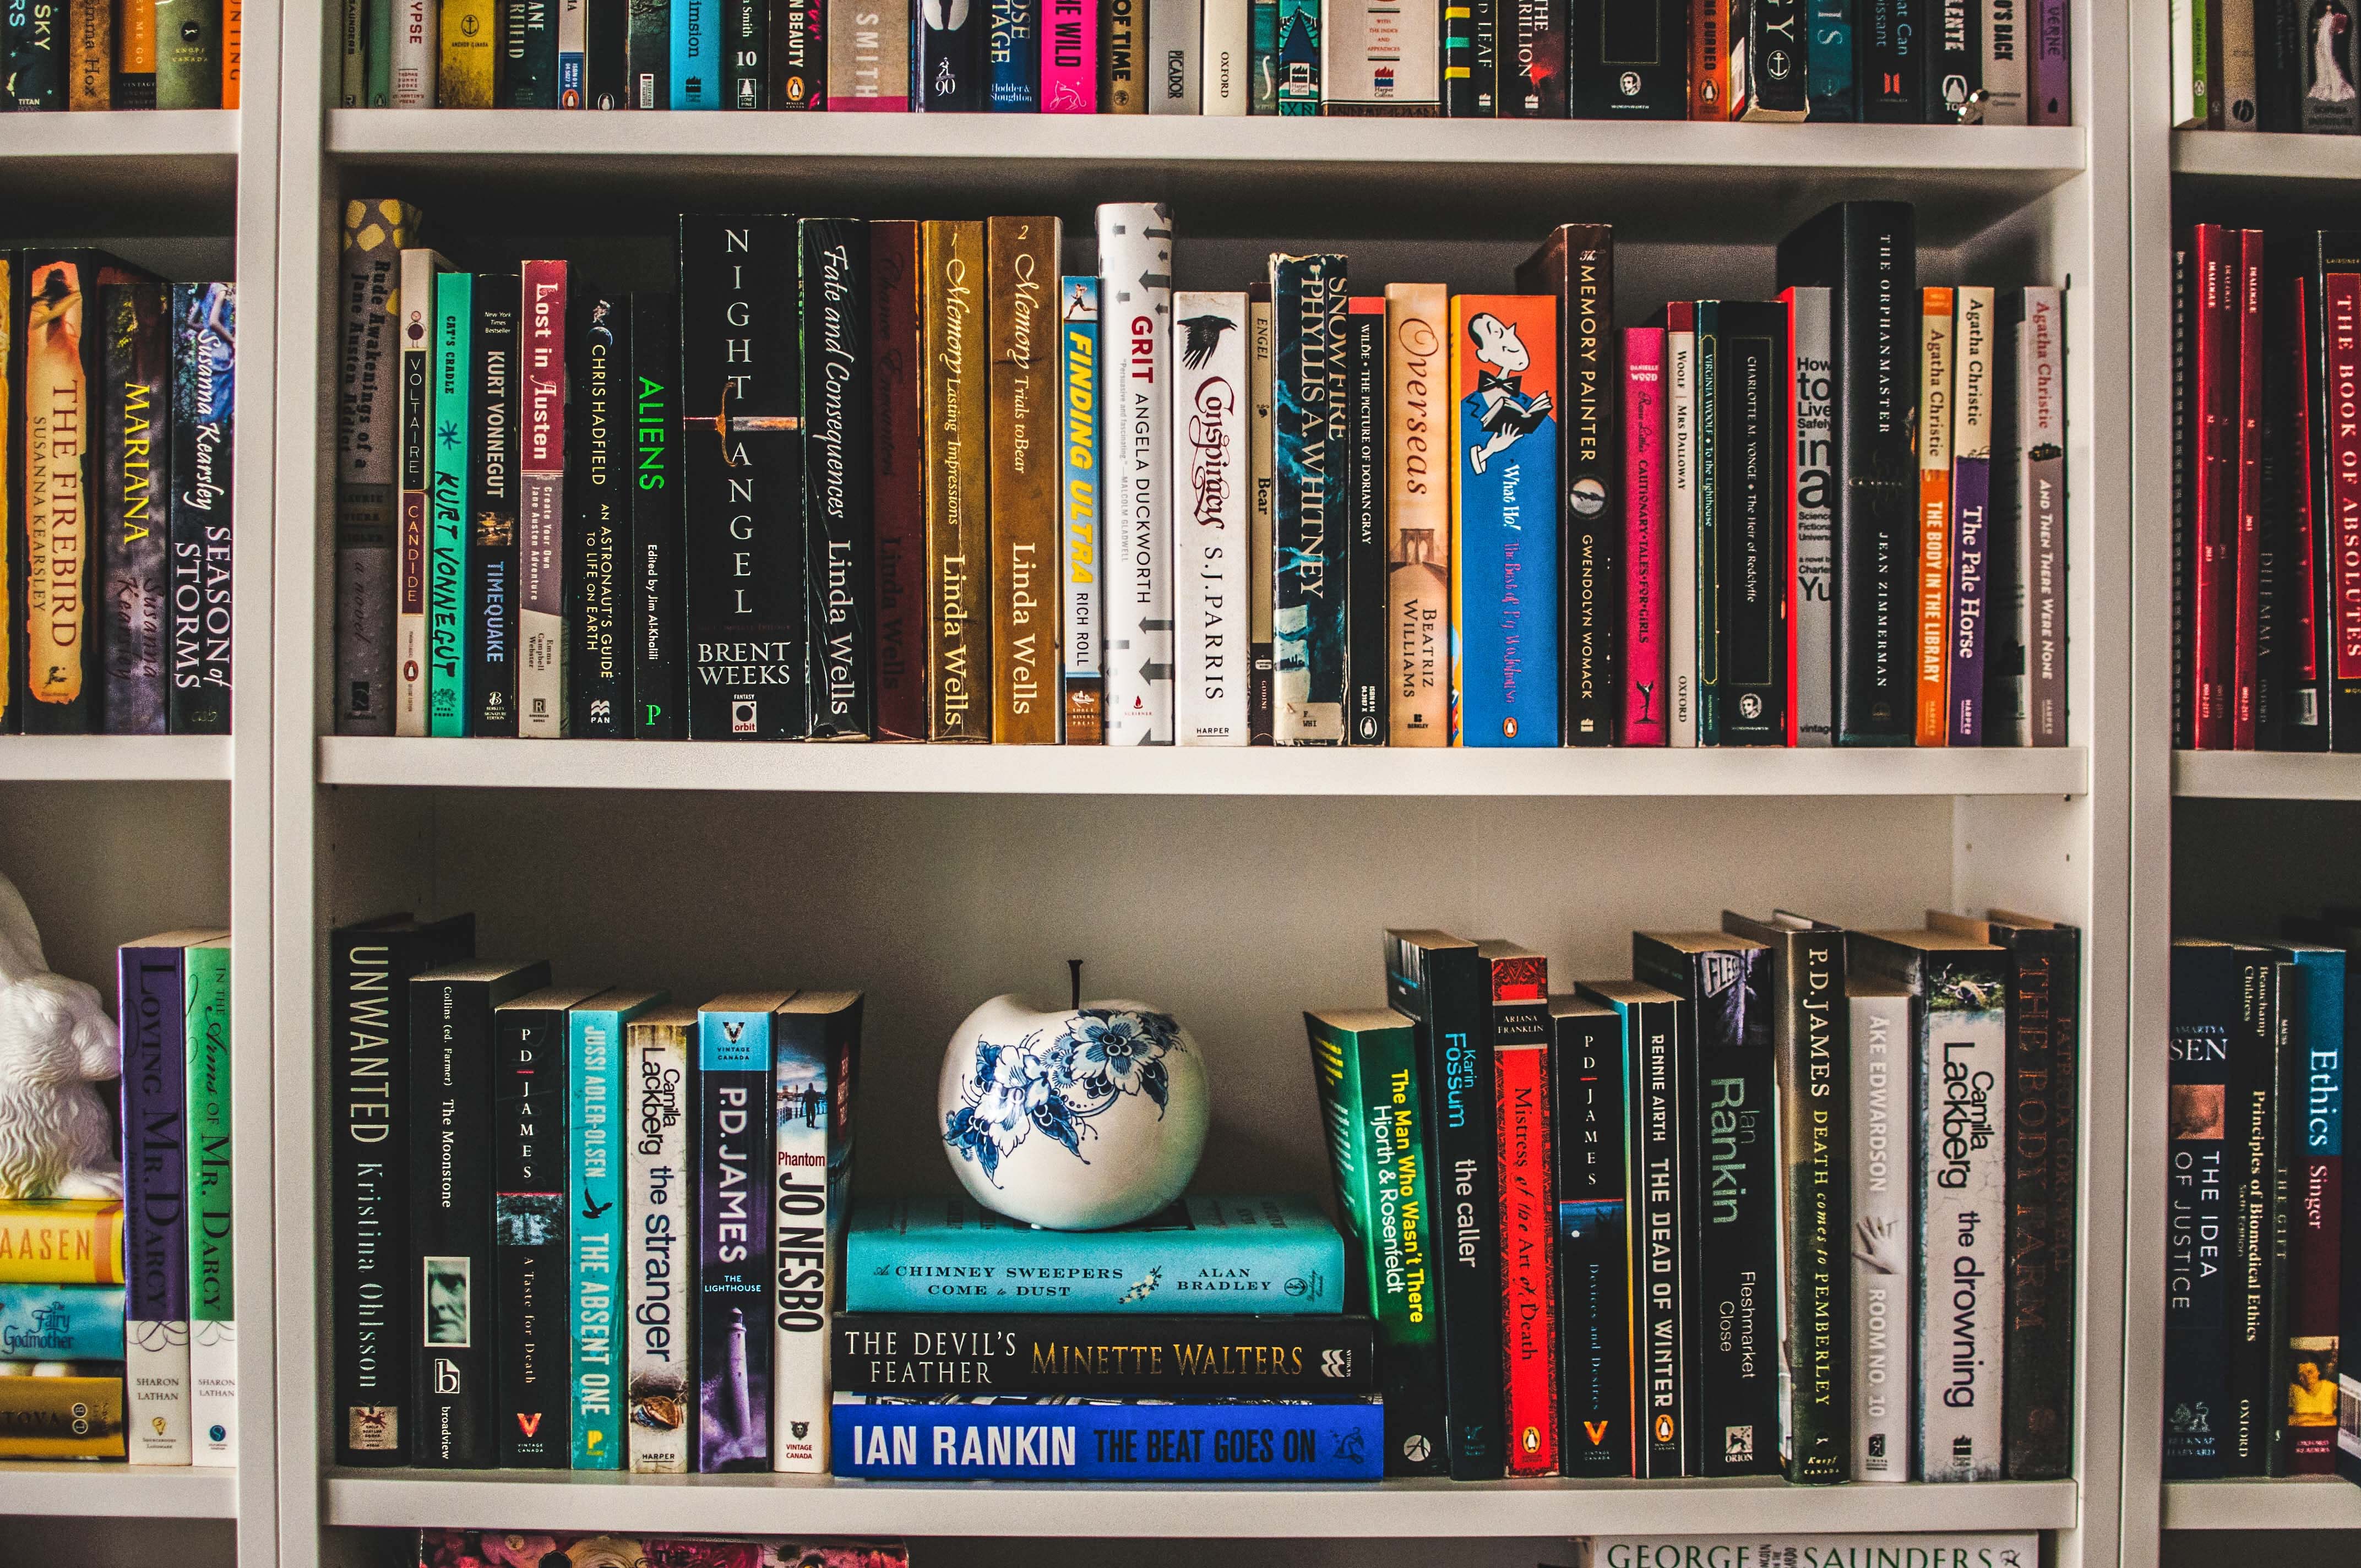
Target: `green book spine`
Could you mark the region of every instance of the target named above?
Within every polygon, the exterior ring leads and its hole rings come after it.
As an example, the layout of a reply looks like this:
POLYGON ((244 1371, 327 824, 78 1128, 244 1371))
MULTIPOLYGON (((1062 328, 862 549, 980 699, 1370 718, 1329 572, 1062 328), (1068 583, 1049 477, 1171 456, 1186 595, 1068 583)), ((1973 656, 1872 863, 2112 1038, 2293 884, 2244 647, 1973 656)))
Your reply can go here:
POLYGON ((190 1263, 190 1360, 192 1463, 199 1467, 233 1465, 236 1460, 236 1347, 233 1254, 233 1183, 230 1007, 231 949, 226 938, 193 944, 185 954, 187 1137, 190 1263))
POLYGON ((467 498, 476 318, 472 273, 447 272, 436 279, 434 411, 429 482, 429 572, 427 598, 430 736, 460 738, 467 732, 467 664, 465 607, 468 572, 467 498))
POLYGON ((386 107, 390 104, 393 16, 396 0, 362 0, 364 14, 366 103, 369 107, 386 107))
POLYGON ((1339 1217, 1348 1238, 1348 1310, 1366 1310, 1378 1321, 1387 1475, 1440 1475, 1446 1472, 1442 1349, 1435 1309, 1437 1277, 1428 1255, 1429 1213, 1412 1026, 1408 1019, 1387 1011, 1305 1015, 1317 1089, 1327 1130, 1339 1217))
POLYGON ((222 0, 156 0, 157 79, 157 107, 163 110, 215 109, 222 107, 222 0))

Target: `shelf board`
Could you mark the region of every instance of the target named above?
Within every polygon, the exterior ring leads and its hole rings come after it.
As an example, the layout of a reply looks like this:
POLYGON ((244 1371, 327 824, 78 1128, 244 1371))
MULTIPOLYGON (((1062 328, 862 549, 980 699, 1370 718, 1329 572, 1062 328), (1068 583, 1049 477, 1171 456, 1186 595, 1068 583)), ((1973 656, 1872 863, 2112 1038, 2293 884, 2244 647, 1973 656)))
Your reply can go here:
POLYGON ((2193 797, 2343 801, 2361 800, 2361 755, 2271 751, 2180 751, 2173 754, 2173 792, 2176 796, 2193 797))
POLYGON ((2162 1524, 2169 1530, 2361 1530, 2361 1486, 2335 1476, 2168 1482, 2164 1486, 2162 1524))
POLYGON ((1773 239, 1837 196, 1915 199, 1924 242, 1948 245, 2082 171, 2087 140, 2081 128, 1238 117, 619 113, 358 109, 330 112, 326 150, 346 169, 344 194, 417 195, 440 222, 504 228, 582 225, 581 197, 595 192, 602 217, 625 222, 633 199, 650 209, 719 201, 821 202, 856 215, 970 215, 1020 204, 1083 217, 1097 201, 1160 198, 1173 202, 1183 236, 1367 234, 1376 209, 1389 236, 1530 237, 1569 210, 1567 175, 1579 174, 1580 217, 1610 219, 1643 236, 1773 239))
POLYGON ((2176 130, 2172 135, 2172 170, 2175 174, 2256 181, 2272 180, 2312 181, 2361 180, 2361 139, 2331 136, 2209 131, 2176 130))
POLYGON ((874 1483, 781 1475, 663 1476, 560 1472, 479 1472, 467 1475, 337 1471, 327 1481, 326 1522, 338 1526, 796 1533, 908 1536, 1247 1538, 1527 1537, 1712 1530, 1855 1532, 2070 1529, 2078 1522, 2075 1482, 1802 1487, 1770 1479, 1727 1482, 1500 1482, 1396 1481, 1364 1485, 1215 1486, 874 1483))
POLYGON ((0 781, 183 781, 228 780, 231 773, 232 744, 228 736, 0 736, 0 781))
POLYGON ((25 238, 229 231, 236 196, 240 134, 237 110, 9 114, 0 143, 0 206, 6 214, 0 242, 16 243, 25 238))
POLYGON ((0 1516, 57 1516, 170 1519, 235 1519, 238 1488, 235 1470, 214 1468, 134 1466, 127 1464, 0 1461, 0 1516))
POLYGON ((389 739, 344 737, 320 740, 320 783, 341 785, 1054 795, 1638 796, 2073 795, 2088 791, 2089 760, 2081 749, 1872 750, 1696 749, 1530 750, 1234 748, 1081 748, 994 746, 389 739))

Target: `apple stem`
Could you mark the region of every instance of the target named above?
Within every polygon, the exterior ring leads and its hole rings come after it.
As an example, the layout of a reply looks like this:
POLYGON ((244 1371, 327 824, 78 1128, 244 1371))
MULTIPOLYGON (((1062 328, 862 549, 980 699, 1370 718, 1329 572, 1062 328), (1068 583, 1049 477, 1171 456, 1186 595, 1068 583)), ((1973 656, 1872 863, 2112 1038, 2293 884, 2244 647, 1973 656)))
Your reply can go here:
POLYGON ((1071 959, 1067 960, 1069 965, 1071 992, 1071 1007, 1078 1012, 1081 1007, 1081 974, 1083 962, 1082 959, 1071 959))

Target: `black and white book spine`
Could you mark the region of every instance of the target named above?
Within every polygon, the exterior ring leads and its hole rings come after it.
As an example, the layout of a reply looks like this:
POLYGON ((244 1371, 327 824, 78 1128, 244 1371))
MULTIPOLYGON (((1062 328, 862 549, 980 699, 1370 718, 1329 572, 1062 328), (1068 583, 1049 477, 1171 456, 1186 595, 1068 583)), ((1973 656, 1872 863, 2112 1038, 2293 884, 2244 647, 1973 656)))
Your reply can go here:
POLYGON ((2023 697, 2015 738, 2020 745, 2062 747, 2068 743, 2068 572, 2066 544, 2066 400, 2063 291, 2054 286, 2026 287, 2015 349, 2017 588, 2016 634, 2023 649, 2023 697))
POLYGON ((1911 1110, 1911 999, 1904 988, 1874 978, 1854 976, 1848 979, 1850 1116, 1851 1479, 1858 1482, 1898 1482, 1910 1480, 1916 1382, 1912 1370, 1912 1300, 1916 1255, 1912 1201, 1916 1124, 1911 1110))
POLYGON ((2232 1062, 2246 1047, 2241 1012, 2261 953, 2216 942, 2176 940, 2171 954, 2169 1056, 2169 1135, 2168 1154, 2162 1475, 2172 1480, 2215 1479, 2228 1473, 2231 1243, 2235 1225, 2227 1112, 2235 1075, 2232 1062))
POLYGON ((2005 963, 1951 967, 1930 961, 1928 981, 1920 1000, 1916 1064, 1919 1308, 1917 1413, 1918 1478, 1927 1481, 1994 1480, 2001 1476, 2002 1381, 2006 1327, 2004 1320, 2007 1081, 2005 963))
POLYGON ((1689 1086, 1680 1068, 1678 1040, 1683 1003, 1668 996, 1661 1001, 1638 1001, 1624 1006, 1626 1059, 1634 1074, 1636 1145, 1630 1154, 1635 1272, 1635 1373, 1640 1387, 1635 1471, 1643 1478, 1671 1477, 1694 1473, 1691 1412, 1695 1403, 1686 1298, 1698 1288, 1686 1267, 1686 1227, 1690 1222, 1682 1168, 1696 1157, 1687 1149, 1689 1086))
POLYGON ((1575 119, 1683 119, 1687 112, 1686 41, 1687 7, 1684 0, 1568 0, 1567 114, 1575 119), (1640 41, 1638 49, 1625 46, 1625 38, 1640 41))
POLYGON ((1437 0, 1328 0, 1320 6, 1320 114, 1345 116, 1435 117, 1443 113, 1441 77, 1444 5, 1437 0))
POLYGON ((1792 376, 1794 557, 1790 608, 1795 667, 1791 685, 1797 708, 1794 729, 1799 747, 1826 747, 1834 744, 1835 630, 1833 592, 1835 571, 1834 444, 1834 381, 1830 314, 1832 291, 1824 287, 1805 286, 1787 290, 1792 376))
MULTIPOLYGON (((1924 102, 1927 122, 1939 124, 1980 124, 1983 111, 1982 78, 1982 56, 1977 0, 1924 0, 1926 18, 1929 24, 1926 50, 1927 79, 1924 102)), ((2246 49, 2251 65, 2251 41, 2246 49)), ((2250 76, 2247 101, 2252 98, 2250 76)))
POLYGON ((1249 650, 1248 724, 1251 745, 1274 743, 1274 670, 1273 652, 1275 496, 1273 423, 1274 321, 1268 283, 1260 281, 1248 290, 1248 368, 1250 401, 1248 431, 1251 490, 1249 500, 1248 622, 1249 650))
POLYGON ((1203 0, 1202 48, 1200 88, 1202 115, 1241 117, 1249 114, 1253 85, 1250 24, 1255 0, 1203 0))
POLYGON ((690 1469, 691 1418, 695 1409, 692 1335, 696 1249, 693 1208, 696 1185, 689 1138, 693 1061, 698 1024, 696 1009, 667 1005, 642 1014, 628 1025, 623 1088, 626 1158, 627 1467, 635 1474, 685 1474, 690 1469))
POLYGON ((1666 430, 1669 451, 1668 518, 1668 745, 1693 748, 1698 743, 1698 616, 1697 347, 1693 304, 1676 302, 1667 308, 1666 356, 1667 370, 1666 430))
POLYGON ((1982 81, 1984 94, 1982 123, 1999 126, 2023 126, 2027 124, 2027 60, 2031 36, 2026 26, 2027 6, 2037 0, 1984 0, 1982 81))
POLYGON ((467 662, 466 732, 470 736, 514 737, 517 733, 519 603, 517 364, 519 286, 515 274, 481 273, 475 277, 477 360, 470 414, 476 425, 468 454, 467 644, 467 662))
POLYGON ((1806 118, 1808 104, 1808 55, 1802 0, 1741 0, 1731 19, 1730 40, 1732 46, 1730 77, 1731 118, 1743 121, 1799 122, 1806 118))
POLYGON ((2275 1296, 2273 1168, 2280 1111, 2277 1061, 2283 1047, 2282 981, 2288 967, 2268 949, 2246 962, 2240 989, 2241 1029, 2229 1059, 2224 1131, 2231 1217, 2228 1281, 2227 1428, 2224 1439, 2225 1470, 2231 1475, 2270 1475, 2272 1438, 2283 1432, 2285 1386, 2274 1377, 2277 1350, 2284 1339, 2271 1331, 2275 1296))
POLYGON ((566 611, 573 580, 567 565, 571 548, 566 507, 569 368, 566 361, 568 267, 564 259, 527 259, 521 265, 520 345, 520 587, 519 731, 522 738, 563 739, 569 733, 569 654, 566 611))
POLYGON ((498 1332, 494 1365, 499 1465, 503 1468, 566 1469, 571 1458, 570 1292, 567 1110, 571 1078, 567 1009, 592 995, 590 987, 536 992, 495 1009, 492 1082, 494 1159, 492 1193, 498 1332))
POLYGON ((1346 434, 1343 490, 1346 536, 1346 740, 1350 745, 1383 745, 1389 741, 1389 565, 1386 359, 1388 336, 1385 297, 1378 295, 1350 299, 1345 321, 1345 413, 1346 434))
POLYGON ((1175 421, 1173 449, 1178 743, 1184 745, 1245 745, 1247 741, 1246 606, 1247 581, 1246 299, 1243 292, 1180 292, 1174 294, 1175 421))
POLYGON ((339 734, 392 735, 396 583, 398 391, 398 323, 394 317, 401 251, 415 214, 399 201, 350 202, 346 216, 338 310, 343 338, 336 477, 336 722, 339 734))
POLYGON ((866 223, 848 219, 803 219, 799 226, 803 280, 805 566, 809 638, 810 711, 807 733, 814 740, 865 740, 873 730, 874 557, 872 509, 869 249, 866 223))
MULTIPOLYGON (((729 62, 729 93, 724 106, 736 111, 763 111, 774 107, 769 95, 771 68, 770 6, 767 0, 722 0, 722 34, 729 62)), ((565 0, 568 5, 578 5, 580 0, 565 0)))
POLYGON ((1205 0, 1147 0, 1148 53, 1148 109, 1150 114, 1195 115, 1201 113, 1205 0))
POLYGON ((677 297, 670 292, 636 292, 631 295, 633 445, 631 519, 631 622, 634 739, 677 740, 686 735, 685 587, 683 542, 679 325, 677 297))
POLYGON ((985 112, 991 71, 986 59, 987 5, 969 0, 967 4, 915 6, 911 23, 913 32, 912 108, 919 112, 985 112))
POLYGON ((823 1475, 829 1471, 830 1321, 840 1297, 851 1169, 851 1092, 863 1007, 860 993, 804 992, 773 1014, 774 1136, 772 1440, 770 1466, 774 1472, 823 1475))
POLYGON ((1172 218, 1163 203, 1104 203, 1097 209, 1103 358, 1104 533, 1110 567, 1105 594, 1105 744, 1170 745, 1175 738, 1170 430, 1172 218))
POLYGON ((565 496, 568 527, 566 632, 571 641, 566 696, 571 735, 593 739, 625 739, 631 734, 631 652, 627 628, 630 478, 628 435, 631 385, 626 295, 577 291, 570 302, 571 345, 570 481, 565 496))
POLYGON ((393 8, 391 37, 390 106, 397 108, 434 108, 440 63, 439 0, 386 0, 393 8))
POLYGON ((1701 740, 1721 745, 1782 745, 1787 740, 1787 561, 1794 493, 1791 479, 1785 311, 1775 302, 1702 302, 1698 308, 1700 408, 1712 408, 1711 427, 1701 425, 1700 526, 1713 529, 1711 576, 1699 581, 1700 620, 1713 654, 1709 666, 1701 649, 1701 740))

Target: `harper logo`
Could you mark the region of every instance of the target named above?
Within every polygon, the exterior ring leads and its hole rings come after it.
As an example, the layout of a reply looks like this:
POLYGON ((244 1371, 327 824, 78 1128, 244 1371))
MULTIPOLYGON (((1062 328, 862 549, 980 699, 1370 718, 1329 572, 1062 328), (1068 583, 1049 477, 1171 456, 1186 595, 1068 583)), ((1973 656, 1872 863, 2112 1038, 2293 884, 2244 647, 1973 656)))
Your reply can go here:
POLYGON ((1350 1375, 1350 1355, 1346 1351, 1333 1349, 1322 1352, 1320 1368, 1323 1376, 1332 1378, 1342 1378, 1350 1375))

